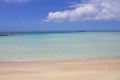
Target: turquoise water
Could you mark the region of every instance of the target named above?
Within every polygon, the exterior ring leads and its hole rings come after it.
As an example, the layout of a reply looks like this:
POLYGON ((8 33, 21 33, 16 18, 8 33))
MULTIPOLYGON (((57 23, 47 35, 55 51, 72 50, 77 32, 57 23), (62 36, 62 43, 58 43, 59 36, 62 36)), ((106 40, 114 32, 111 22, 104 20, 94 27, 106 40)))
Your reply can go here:
POLYGON ((38 33, 26 33, 20 34, 17 33, 10 36, 2 37, 0 37, 0 61, 23 61, 42 60, 63 60, 76 59, 80 59, 99 58, 112 58, 116 57, 119 58, 120 56, 120 32, 79 32, 75 33, 48 33, 44 34, 38 33))

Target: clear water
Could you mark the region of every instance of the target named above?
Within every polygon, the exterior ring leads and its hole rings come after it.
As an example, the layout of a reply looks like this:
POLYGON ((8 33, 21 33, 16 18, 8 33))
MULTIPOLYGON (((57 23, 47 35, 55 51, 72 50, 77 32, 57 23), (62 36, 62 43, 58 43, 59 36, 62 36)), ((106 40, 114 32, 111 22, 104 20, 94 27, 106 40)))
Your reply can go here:
POLYGON ((99 58, 109 58, 120 57, 120 32, 80 32, 76 33, 48 33, 44 34, 38 33, 27 33, 17 34, 17 33, 11 36, 1 37, 0 38, 0 61, 23 61, 42 60, 63 60, 76 59, 80 59, 99 58))

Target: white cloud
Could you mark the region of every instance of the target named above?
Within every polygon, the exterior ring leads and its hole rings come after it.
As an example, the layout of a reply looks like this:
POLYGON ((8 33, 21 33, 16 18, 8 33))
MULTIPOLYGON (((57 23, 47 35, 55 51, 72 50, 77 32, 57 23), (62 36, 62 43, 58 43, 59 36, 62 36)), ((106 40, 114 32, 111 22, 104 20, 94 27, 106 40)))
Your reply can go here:
POLYGON ((88 0, 88 1, 80 3, 77 3, 73 5, 69 5, 75 9, 70 10, 60 11, 53 12, 49 12, 49 13, 46 19, 44 20, 47 22, 53 21, 57 22, 61 21, 59 22, 63 21, 61 22, 66 21, 84 21, 91 20, 89 21, 104 20, 120 20, 120 0, 88 0))
POLYGON ((0 0, 3 2, 8 4, 13 3, 26 3, 30 1, 31 0, 0 0))

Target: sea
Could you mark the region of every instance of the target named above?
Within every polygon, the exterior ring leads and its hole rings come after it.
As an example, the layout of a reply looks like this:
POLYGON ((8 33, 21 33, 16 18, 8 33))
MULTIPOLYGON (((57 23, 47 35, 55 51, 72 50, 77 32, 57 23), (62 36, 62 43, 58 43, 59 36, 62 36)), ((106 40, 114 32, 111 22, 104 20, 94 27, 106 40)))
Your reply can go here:
POLYGON ((1 36, 0 39, 0 61, 31 61, 50 60, 71 60, 88 59, 94 59, 113 58, 120 58, 120 32, 64 32, 58 33, 60 32, 43 32, 45 33, 37 32, 24 32, 22 33, 12 33, 8 35, 10 36, 1 36))

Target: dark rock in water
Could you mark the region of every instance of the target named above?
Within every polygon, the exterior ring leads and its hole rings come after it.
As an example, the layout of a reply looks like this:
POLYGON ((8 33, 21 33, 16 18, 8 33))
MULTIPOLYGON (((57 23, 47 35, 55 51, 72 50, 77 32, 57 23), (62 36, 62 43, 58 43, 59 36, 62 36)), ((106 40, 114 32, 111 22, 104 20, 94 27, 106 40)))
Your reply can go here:
POLYGON ((8 36, 8 34, 0 34, 0 36, 8 36))

